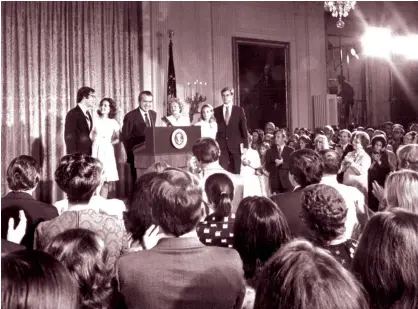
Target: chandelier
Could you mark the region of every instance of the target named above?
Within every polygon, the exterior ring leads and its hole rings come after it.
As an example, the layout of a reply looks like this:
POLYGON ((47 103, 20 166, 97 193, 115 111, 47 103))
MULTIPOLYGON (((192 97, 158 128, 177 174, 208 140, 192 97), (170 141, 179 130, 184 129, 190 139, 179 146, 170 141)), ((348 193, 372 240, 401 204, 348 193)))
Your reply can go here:
POLYGON ((339 19, 335 25, 339 28, 343 28, 345 24, 342 19, 343 17, 347 17, 350 10, 355 8, 356 1, 325 1, 324 4, 325 9, 327 9, 331 12, 333 17, 339 18, 339 19))

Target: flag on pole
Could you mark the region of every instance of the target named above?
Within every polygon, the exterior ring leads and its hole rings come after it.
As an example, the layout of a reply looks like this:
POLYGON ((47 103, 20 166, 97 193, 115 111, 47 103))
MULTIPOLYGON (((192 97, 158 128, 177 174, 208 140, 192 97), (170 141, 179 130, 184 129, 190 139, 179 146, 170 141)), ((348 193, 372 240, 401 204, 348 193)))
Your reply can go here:
MULTIPOLYGON (((174 35, 174 31, 173 30, 169 30, 169 36, 170 40, 169 47, 169 54, 168 69, 167 90, 167 99, 169 99, 177 96, 175 70, 173 56, 173 51, 172 36, 174 35)), ((170 113, 167 109, 168 114, 170 113)), ((168 105, 167 108, 168 110, 168 105)))

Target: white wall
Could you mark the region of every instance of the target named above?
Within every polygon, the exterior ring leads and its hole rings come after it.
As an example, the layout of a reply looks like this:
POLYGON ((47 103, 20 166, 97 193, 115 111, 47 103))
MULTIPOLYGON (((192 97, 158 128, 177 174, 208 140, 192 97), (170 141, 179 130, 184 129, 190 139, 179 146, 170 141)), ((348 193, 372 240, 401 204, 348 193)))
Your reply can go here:
POLYGON ((240 37, 290 42, 291 127, 312 126, 311 115, 311 95, 326 93, 325 36, 323 2, 298 2, 143 2, 143 43, 144 75, 143 87, 152 90, 154 94, 154 107, 159 115, 165 114, 165 105, 168 59, 168 29, 174 29, 174 59, 176 71, 178 97, 183 98, 185 84, 198 78, 209 83, 206 93, 209 102, 216 106, 221 104, 220 91, 224 86, 233 86, 232 37, 240 37))

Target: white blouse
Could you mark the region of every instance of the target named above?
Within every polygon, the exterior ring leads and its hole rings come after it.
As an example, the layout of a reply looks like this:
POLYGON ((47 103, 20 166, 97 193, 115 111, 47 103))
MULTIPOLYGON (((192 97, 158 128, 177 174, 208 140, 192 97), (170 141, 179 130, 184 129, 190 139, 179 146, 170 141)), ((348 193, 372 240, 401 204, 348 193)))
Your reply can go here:
POLYGON ((201 137, 209 137, 215 139, 216 139, 217 129, 218 129, 216 121, 209 122, 203 121, 205 120, 201 120, 194 125, 196 126, 200 126, 201 128, 201 137))
MULTIPOLYGON (((167 118, 173 126, 191 126, 189 117, 185 116, 181 114, 180 115, 177 120, 174 116, 171 115, 167 117, 167 118)), ((164 122, 162 122, 162 126, 167 127, 167 124, 164 122)))

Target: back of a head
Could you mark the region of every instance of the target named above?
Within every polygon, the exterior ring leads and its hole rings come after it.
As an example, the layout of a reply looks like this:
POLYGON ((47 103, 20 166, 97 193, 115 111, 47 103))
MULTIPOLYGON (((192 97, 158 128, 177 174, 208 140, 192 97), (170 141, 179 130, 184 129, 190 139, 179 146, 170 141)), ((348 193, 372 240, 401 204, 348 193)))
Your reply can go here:
POLYGON ((345 233, 345 223, 347 215, 347 207, 344 199, 336 189, 328 185, 322 184, 316 184, 306 187, 303 192, 301 199, 302 211, 301 213, 303 220, 309 229, 311 230, 318 241, 325 244, 339 237, 345 233))
POLYGON ((219 159, 220 153, 220 149, 218 144, 214 139, 210 138, 201 138, 193 145, 192 150, 193 154, 199 162, 206 164, 218 161, 219 159))
POLYGON ((290 155, 289 166, 289 172, 293 177, 296 182, 302 187, 305 187, 311 184, 319 183, 323 175, 324 167, 323 161, 319 154, 315 151, 310 149, 302 149, 294 152, 290 155))
POLYGON ((251 279, 256 275, 258 264, 264 264, 280 247, 291 239, 290 231, 286 219, 278 206, 269 198, 253 196, 244 198, 240 203, 236 213, 236 217, 234 227, 234 247, 239 253, 244 264, 244 274, 247 279, 251 279))
POLYGON ((398 168, 401 169, 408 169, 413 170, 418 172, 418 144, 410 144, 399 147, 396 153, 397 154, 398 164, 398 168))
POLYGON ((226 217, 230 215, 232 207, 231 203, 234 197, 234 186, 232 181, 228 175, 221 173, 216 173, 211 175, 206 179, 205 186, 205 192, 207 196, 209 201, 212 205, 214 209, 216 215, 220 217, 226 217))
POLYGON ((329 149, 325 150, 321 150, 319 153, 324 163, 324 174, 328 174, 335 175, 338 173, 340 167, 341 161, 341 157, 335 150, 329 149))
POLYGON ((39 251, 34 251, 24 250, 7 254, 1 258, 2 262, 1 282, 2 288, 2 303, 1 307, 4 309, 33 309, 37 308, 48 309, 78 309, 78 288, 75 281, 71 276, 68 270, 57 260, 46 253, 39 251))
POLYGON ((88 155, 80 153, 75 153, 73 154, 67 155, 61 158, 59 165, 55 172, 55 180, 62 191, 63 190, 67 195, 69 202, 74 203, 88 203, 101 182, 102 172, 103 169, 102 164, 99 160, 88 155))
POLYGON ((178 237, 193 230, 200 220, 202 213, 202 192, 197 178, 191 174, 176 168, 167 168, 164 172, 157 175, 151 180, 151 192, 152 198, 151 202, 153 206, 152 216, 155 223, 161 227, 164 232, 178 237))
POLYGON ((34 189, 40 180, 40 167, 36 159, 31 156, 26 155, 22 155, 12 160, 8 167, 6 174, 6 178, 8 185, 9 189, 13 191, 25 191, 29 190, 34 189))
POLYGON ((395 308, 397 309, 418 308, 418 287, 417 283, 418 273, 418 215, 401 209, 394 209, 389 212, 380 212, 373 216, 367 224, 361 238, 352 263, 352 271, 362 283, 368 293, 372 307, 384 309, 395 308))
POLYGON ((142 175, 137 179, 133 187, 127 203, 127 210, 124 214, 124 220, 127 231, 132 234, 132 238, 137 241, 142 241, 142 238, 146 231, 152 224, 152 209, 151 180, 159 173, 155 172, 151 172, 142 175))
POLYGON ((281 308, 316 309, 368 309, 366 298, 359 282, 325 250, 315 247, 306 240, 295 240, 282 247, 269 261, 262 270, 260 279, 257 288, 254 309, 281 308))
POLYGON ((146 169, 145 174, 154 172, 159 173, 163 172, 166 168, 170 167, 167 163, 163 162, 157 162, 153 164, 146 169))
POLYGON ((411 211, 418 214, 418 172, 410 170, 404 169, 391 173, 387 178, 385 182, 384 198, 385 198, 388 209, 397 207, 411 211))
POLYGON ((74 279, 78 282, 81 298, 82 308, 95 308, 99 304, 109 304, 111 293, 111 270, 106 266, 107 258, 107 250, 105 249, 103 240, 94 232, 86 229, 77 228, 67 230, 55 236, 47 246, 45 251, 62 263, 70 272, 74 279))

